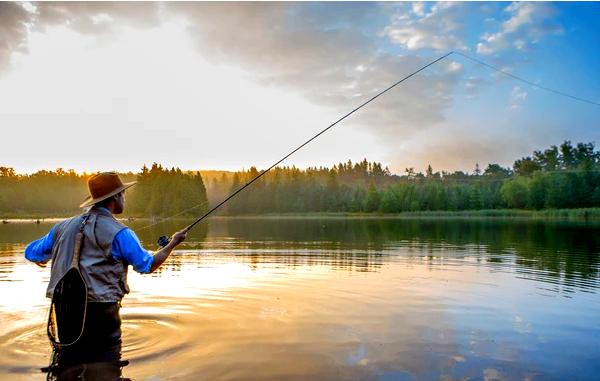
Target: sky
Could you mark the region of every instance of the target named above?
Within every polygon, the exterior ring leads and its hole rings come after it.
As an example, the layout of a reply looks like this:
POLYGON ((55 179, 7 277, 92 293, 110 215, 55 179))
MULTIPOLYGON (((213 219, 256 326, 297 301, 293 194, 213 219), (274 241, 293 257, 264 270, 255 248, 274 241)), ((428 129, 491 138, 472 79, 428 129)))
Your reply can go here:
MULTIPOLYGON (((600 3, 470 2, 234 3, 0 3, 0 166, 10 166, 20 173, 31 173, 41 169, 66 168, 89 172, 103 170, 134 171, 154 162, 186 169, 238 170, 252 166, 265 168, 346 113, 396 81, 449 51, 458 51, 547 87, 600 103, 600 32, 600 3)), ((415 76, 362 109, 281 164, 301 166, 328 166, 349 160, 380 161, 398 175, 410 167, 422 172, 430 163, 434 170, 467 171, 493 163, 510 166, 516 159, 565 140, 600 143, 600 107, 557 96, 499 74, 455 54, 415 76)))

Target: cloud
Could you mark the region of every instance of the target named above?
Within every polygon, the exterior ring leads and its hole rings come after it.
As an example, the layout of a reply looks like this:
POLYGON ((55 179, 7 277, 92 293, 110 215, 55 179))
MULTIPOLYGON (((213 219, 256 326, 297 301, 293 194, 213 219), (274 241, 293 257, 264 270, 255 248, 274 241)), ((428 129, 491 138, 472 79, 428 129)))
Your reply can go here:
MULTIPOLYGON (((431 57, 422 57, 415 47, 465 47, 450 31, 460 31, 460 4, 441 3, 431 6, 419 3, 411 4, 410 13, 417 20, 408 25, 423 34, 409 49, 409 54, 390 53, 381 48, 381 42, 387 43, 388 36, 382 34, 392 9, 396 15, 391 22, 395 29, 401 28, 397 4, 356 3, 211 3, 137 3, 35 2, 29 11, 15 3, 0 3, 3 30, 7 30, 4 43, 0 48, 0 62, 6 63, 16 48, 26 46, 28 31, 47 32, 51 27, 61 26, 92 37, 109 40, 118 38, 121 27, 151 28, 167 21, 178 20, 186 24, 190 39, 200 55, 216 64, 239 67, 253 81, 299 94, 314 103, 334 110, 341 115, 426 63, 431 57)), ((419 130, 428 128, 444 121, 444 113, 453 103, 452 95, 464 68, 457 62, 444 61, 404 83, 347 121, 370 130, 390 147, 419 130)), ((389 33, 399 35, 400 30, 387 29, 389 33)))
POLYGON ((424 16, 425 14, 425 3, 423 2, 413 2, 412 5, 412 12, 416 15, 420 17, 424 16))
POLYGON ((390 164, 390 168, 402 168, 413 167, 418 171, 424 171, 429 163, 435 171, 441 170, 452 171, 459 170, 472 172, 477 162, 482 170, 492 163, 497 163, 503 166, 512 166, 515 159, 531 152, 532 148, 540 145, 540 141, 536 138, 534 142, 524 139, 520 132, 512 130, 494 131, 467 127, 463 125, 457 124, 438 131, 434 135, 425 133, 416 135, 399 146, 395 156, 390 164))
POLYGON ((520 108, 525 101, 527 97, 528 93, 520 87, 518 86, 514 86, 510 94, 509 99, 510 108, 512 109, 516 109, 520 108))
POLYGON ((477 52, 481 54, 488 55, 504 49, 514 48, 520 50, 526 50, 536 43, 544 36, 550 34, 559 34, 563 32, 562 26, 552 20, 556 12, 554 8, 546 3, 530 2, 514 2, 503 10, 509 14, 509 18, 500 24, 500 30, 495 33, 486 33, 481 36, 481 41, 477 45, 477 52))
POLYGON ((423 3, 413 3, 410 11, 401 8, 394 16, 391 24, 384 29, 384 34, 393 42, 409 50, 432 49, 439 51, 458 50, 456 49, 466 50, 467 48, 457 33, 461 32, 462 24, 458 21, 462 15, 464 6, 459 3, 451 3, 441 2, 433 5, 428 13, 425 12, 423 3))
POLYGON ((143 27, 153 27, 160 23, 157 3, 140 3, 132 4, 124 2, 41 2, 35 4, 35 24, 38 29, 43 29, 49 26, 64 25, 80 33, 89 34, 104 34, 109 33, 122 26, 143 27))
POLYGON ((464 82, 464 90, 467 98, 470 99, 476 98, 482 91, 490 85, 489 81, 480 77, 470 76, 464 82))
MULTIPOLYGON (((426 59, 416 54, 398 55, 381 52, 376 43, 377 32, 360 28, 374 15, 381 15, 382 8, 375 6, 359 9, 345 3, 346 14, 339 16, 339 4, 319 3, 313 6, 294 3, 177 3, 169 5, 169 10, 186 16, 192 38, 202 55, 220 64, 234 63, 245 69, 258 81, 266 85, 289 89, 306 97, 317 104, 333 107, 341 113, 346 112, 425 63, 426 59)), ((352 120, 388 138, 409 134, 412 130, 429 127, 444 120, 444 112, 452 103, 451 95, 455 87, 462 68, 458 63, 445 63, 413 78, 369 106, 352 120)))
POLYGON ((28 33, 28 26, 31 21, 31 15, 20 3, 0 2, 0 73, 5 70, 10 66, 10 61, 12 53, 17 51, 26 52, 27 50, 26 46, 28 33))
POLYGON ((48 27, 59 26, 67 26, 71 29, 83 34, 115 37, 118 29, 125 26, 150 28, 159 24, 159 7, 154 3, 137 3, 133 4, 120 2, 50 2, 26 3, 0 2, 0 74, 9 68, 12 54, 16 52, 27 52, 28 34, 32 31, 45 31, 48 27))
MULTIPOLYGON (((54 26, 65 26, 82 34, 104 38, 118 38, 120 27, 151 28, 175 19, 186 25, 190 40, 200 55, 215 64, 239 67, 252 81, 302 95, 312 103, 333 109, 341 115, 430 60, 433 51, 468 50, 465 35, 465 15, 490 12, 481 10, 483 6, 460 3, 414 3, 410 4, 342 3, 238 3, 61 3, 38 3, 29 11, 19 4, 0 2, 0 65, 6 65, 13 51, 26 48, 28 30, 44 31, 54 26)), ((459 86, 463 86, 467 97, 475 97, 489 82, 472 77, 459 81, 465 71, 461 63, 446 60, 409 80, 352 117, 348 121, 368 129, 390 148, 395 149, 404 141, 446 120, 445 112, 453 106, 453 95, 459 86)), ((482 36, 476 50, 483 54, 492 54, 504 48, 527 49, 532 42, 550 33, 557 33, 563 29, 550 21, 553 11, 549 5, 534 3, 514 3, 504 9, 507 19, 498 25, 498 30, 482 36)), ((528 94, 517 86, 509 96, 510 107, 518 108, 528 94)), ((491 19, 486 26, 496 23, 491 19)))

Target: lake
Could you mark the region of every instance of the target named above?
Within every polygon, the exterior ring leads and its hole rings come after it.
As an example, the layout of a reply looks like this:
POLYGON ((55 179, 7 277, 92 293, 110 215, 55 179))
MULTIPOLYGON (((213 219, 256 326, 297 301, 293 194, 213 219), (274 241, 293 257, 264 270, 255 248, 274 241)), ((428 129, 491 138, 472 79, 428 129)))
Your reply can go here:
MULTIPOLYGON (((123 359, 130 362, 115 374, 88 366, 85 379, 115 379, 122 371, 122 377, 138 380, 510 380, 598 380, 600 368, 600 224, 487 219, 283 218, 214 218, 198 226, 158 272, 144 276, 130 271, 131 293, 123 300, 123 359)), ((41 380, 47 377, 39 369, 49 364, 51 352, 45 331, 49 302, 44 297, 49 271, 27 262, 21 253, 28 242, 46 233, 52 223, 11 222, 0 226, 0 380, 41 380)), ((149 249, 156 249, 155 238, 182 228, 186 222, 179 220, 144 228, 148 221, 133 221, 129 223, 149 249)))

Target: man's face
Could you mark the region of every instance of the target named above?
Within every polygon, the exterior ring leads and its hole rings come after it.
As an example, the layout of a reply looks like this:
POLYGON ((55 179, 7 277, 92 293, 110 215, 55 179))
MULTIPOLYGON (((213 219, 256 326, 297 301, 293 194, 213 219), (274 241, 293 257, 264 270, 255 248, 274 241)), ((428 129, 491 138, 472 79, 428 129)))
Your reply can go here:
POLYGON ((115 196, 114 213, 116 214, 120 214, 124 211, 125 201, 125 191, 122 191, 122 192, 118 194, 115 196))

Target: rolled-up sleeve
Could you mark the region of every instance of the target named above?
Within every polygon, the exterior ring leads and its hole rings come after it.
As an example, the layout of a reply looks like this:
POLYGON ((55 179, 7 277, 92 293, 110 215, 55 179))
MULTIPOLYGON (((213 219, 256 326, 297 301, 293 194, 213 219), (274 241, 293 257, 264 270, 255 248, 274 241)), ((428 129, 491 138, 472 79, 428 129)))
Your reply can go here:
POLYGON ((131 229, 126 228, 117 233, 113 241, 112 248, 112 255, 115 260, 123 260, 131 264, 135 271, 142 273, 149 273, 154 260, 153 254, 143 248, 139 239, 131 229))
POLYGON ((25 258, 30 261, 35 263, 45 262, 49 261, 52 255, 52 249, 54 242, 54 234, 55 226, 53 226, 47 234, 43 237, 30 243, 25 250, 25 258))

